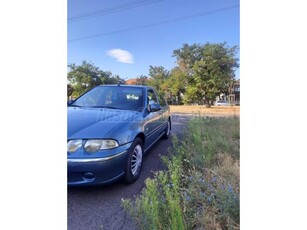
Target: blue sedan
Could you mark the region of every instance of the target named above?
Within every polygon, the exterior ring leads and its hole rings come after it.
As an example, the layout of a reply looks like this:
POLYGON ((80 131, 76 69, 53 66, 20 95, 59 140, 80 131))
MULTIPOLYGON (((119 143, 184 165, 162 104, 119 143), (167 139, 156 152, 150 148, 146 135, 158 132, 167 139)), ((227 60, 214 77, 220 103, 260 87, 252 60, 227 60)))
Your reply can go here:
POLYGON ((171 124, 170 109, 163 97, 159 94, 153 88, 146 86, 110 85, 104 85, 95 87, 75 100, 68 102, 68 129, 67 133, 68 185, 73 186, 107 184, 122 178, 128 183, 133 183, 140 175, 144 155, 161 137, 166 139, 170 137, 171 124))

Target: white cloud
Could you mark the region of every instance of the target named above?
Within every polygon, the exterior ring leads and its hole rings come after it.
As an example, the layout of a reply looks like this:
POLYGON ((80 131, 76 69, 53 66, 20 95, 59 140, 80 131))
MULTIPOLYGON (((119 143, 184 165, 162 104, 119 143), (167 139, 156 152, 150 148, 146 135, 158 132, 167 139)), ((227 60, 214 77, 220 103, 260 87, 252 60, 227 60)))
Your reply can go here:
POLYGON ((117 58, 115 59, 119 62, 131 64, 134 63, 133 60, 133 55, 129 52, 125 50, 119 49, 113 49, 108 51, 107 50, 107 55, 111 56, 109 57, 117 58))

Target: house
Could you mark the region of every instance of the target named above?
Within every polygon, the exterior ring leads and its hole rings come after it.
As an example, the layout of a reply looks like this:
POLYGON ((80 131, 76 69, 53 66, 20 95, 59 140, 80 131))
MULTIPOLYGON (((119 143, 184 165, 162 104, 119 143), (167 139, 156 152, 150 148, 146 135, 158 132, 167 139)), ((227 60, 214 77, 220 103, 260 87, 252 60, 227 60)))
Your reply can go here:
POLYGON ((229 101, 234 104, 239 105, 240 103, 240 79, 239 79, 235 81, 234 81, 231 86, 230 88, 229 95, 229 101))
POLYGON ((131 79, 126 80, 126 84, 129 85, 136 85, 137 83, 137 79, 135 78, 131 79))
POLYGON ((216 99, 217 100, 224 100, 229 102, 234 105, 240 105, 240 79, 233 81, 230 86, 229 89, 228 93, 223 93, 219 95, 216 99))

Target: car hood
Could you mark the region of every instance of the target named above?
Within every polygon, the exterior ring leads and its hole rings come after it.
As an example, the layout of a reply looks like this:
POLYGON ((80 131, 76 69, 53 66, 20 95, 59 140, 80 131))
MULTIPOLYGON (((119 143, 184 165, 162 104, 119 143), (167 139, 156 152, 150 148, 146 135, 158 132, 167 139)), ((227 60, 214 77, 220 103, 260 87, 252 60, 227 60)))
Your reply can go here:
POLYGON ((112 130, 127 120, 138 114, 138 112, 134 111, 121 110, 107 109, 87 108, 75 107, 68 107, 68 111, 67 113, 68 117, 67 124, 67 139, 76 139, 99 138, 110 137, 112 130))

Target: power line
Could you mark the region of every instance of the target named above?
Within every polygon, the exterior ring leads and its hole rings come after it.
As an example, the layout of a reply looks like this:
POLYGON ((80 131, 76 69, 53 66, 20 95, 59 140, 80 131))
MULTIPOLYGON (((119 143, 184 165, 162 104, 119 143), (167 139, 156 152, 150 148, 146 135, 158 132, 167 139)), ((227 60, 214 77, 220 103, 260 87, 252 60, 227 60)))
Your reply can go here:
POLYGON ((77 41, 90 39, 99 37, 107 35, 115 34, 125 32, 136 30, 140 29, 169 23, 173 22, 180 21, 193 18, 198 17, 204 16, 212 14, 229 10, 239 7, 239 4, 234 4, 236 5, 232 5, 225 7, 213 10, 200 13, 182 17, 180 17, 168 20, 162 21, 144 25, 134 27, 118 30, 113 31, 84 37, 77 38, 69 40, 67 41, 69 42, 73 42, 77 41))
POLYGON ((164 0, 136 0, 138 1, 134 1, 122 4, 116 7, 112 7, 100 10, 87 13, 71 17, 68 18, 68 23, 87 19, 93 17, 101 16, 118 12, 124 10, 126 10, 147 5, 160 2, 164 0))

